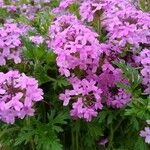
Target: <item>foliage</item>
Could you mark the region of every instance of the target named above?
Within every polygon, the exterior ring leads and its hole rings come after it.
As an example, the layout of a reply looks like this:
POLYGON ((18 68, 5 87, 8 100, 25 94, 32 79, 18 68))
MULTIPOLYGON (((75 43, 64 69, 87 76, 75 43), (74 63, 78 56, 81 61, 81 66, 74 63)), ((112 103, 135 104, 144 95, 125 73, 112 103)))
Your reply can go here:
MULTIPOLYGON (((81 12, 84 7, 80 7, 79 3, 66 2, 64 5, 69 5, 64 9, 68 9, 66 13, 61 7, 62 15, 54 14, 54 10, 59 6, 59 0, 52 0, 46 4, 43 0, 40 4, 33 0, 20 0, 15 3, 9 0, 5 0, 2 8, 0 0, 0 27, 3 27, 6 22, 10 23, 12 22, 24 27, 30 27, 20 38, 19 50, 21 50, 21 63, 15 63, 9 58, 5 65, 0 66, 0 71, 5 73, 11 70, 18 70, 28 76, 31 76, 37 80, 39 88, 43 90, 44 95, 42 101, 37 103, 33 106, 35 110, 34 116, 27 116, 22 119, 16 118, 14 125, 4 123, 0 115, 0 145, 5 150, 147 150, 150 148, 140 136, 140 132, 144 127, 149 126, 145 121, 150 120, 150 95, 144 92, 145 85, 143 85, 143 79, 141 71, 143 67, 141 62, 127 61, 129 56, 139 56, 142 49, 146 49, 150 46, 139 42, 135 47, 134 40, 129 37, 132 44, 127 43, 121 48, 122 52, 114 52, 117 48, 115 47, 122 39, 121 35, 110 42, 110 40, 115 34, 112 35, 105 23, 108 18, 103 18, 103 9, 99 11, 99 8, 104 6, 97 7, 96 12, 92 11, 93 19, 90 23, 88 20, 90 18, 82 18, 86 13, 81 12), (117 89, 125 90, 125 96, 130 93, 130 100, 121 107, 117 108, 112 105, 106 99, 112 98, 119 90, 117 89), (80 86, 60 71, 67 64, 81 63, 76 61, 72 63, 73 57, 83 62, 79 65, 68 69, 73 77, 78 77, 79 81, 87 82, 91 77, 91 84, 82 87, 80 82, 80 86), (100 94, 102 108, 95 111, 92 119, 87 121, 83 120, 90 114, 81 114, 85 108, 89 109, 93 103, 89 105, 90 101, 95 102, 100 94), (74 47, 74 41, 79 42, 76 48, 81 50, 85 45, 81 47, 82 42, 87 42, 87 48, 92 47, 93 52, 85 51, 79 51, 74 54, 74 49, 71 53, 63 51, 71 42, 74 47), (82 99, 87 98, 84 104, 86 107, 79 112, 79 116, 70 116, 72 110, 77 99, 82 99), (72 37, 74 34, 67 38, 65 36, 71 34, 71 29, 77 25, 77 29, 84 26, 83 34, 87 34, 81 41, 72 37), (69 22, 67 19, 63 22, 58 23, 56 18, 68 14, 68 12, 75 15, 79 21, 74 20, 69 22), (64 107, 59 94, 65 91, 71 103, 64 107), (60 56, 62 56, 62 65, 58 64, 58 56, 62 46, 64 48, 60 56), (104 94, 103 89, 109 80, 108 87, 109 94, 104 94), (31 40, 35 36, 42 38, 42 42, 31 40), (59 31, 58 35, 54 32, 50 32, 50 27, 55 26, 54 31, 59 31), (98 61, 93 62, 94 56, 99 57, 98 61), (107 143, 101 144, 102 139, 107 139, 107 143), (121 74, 121 78, 119 81, 115 79, 121 74), (85 88, 95 89, 87 92, 85 88), (68 56, 72 56, 70 60, 67 62, 68 56), (87 64, 84 64, 85 59, 88 59, 87 64), (103 80, 99 80, 103 73, 103 80), (96 46, 94 47, 91 46, 93 42, 96 46), (98 84, 102 84, 99 90, 98 84), (90 37, 86 36, 89 31, 90 37), (24 5, 26 10, 22 11, 24 5), (65 43, 68 39, 70 40, 67 44, 65 43), (96 72, 92 70, 96 67, 96 72), (111 97, 106 97, 111 93, 111 97), (68 30, 70 33, 63 32, 68 30), (99 93, 94 92, 98 89, 99 93), (55 34, 51 37, 51 33, 55 34), (93 39, 92 43, 89 39, 93 39), (55 49, 52 45, 56 45, 55 49), (117 77, 113 74, 117 73, 117 77), (108 73, 110 75, 107 80, 108 73), (111 81, 113 85, 111 88, 111 81), (138 49, 136 46, 139 44, 138 49), (111 53, 108 52, 112 49, 111 53), (85 55, 81 55, 83 52, 85 55), (87 69, 81 69, 82 67, 87 69), (57 35, 58 41, 56 40, 57 35), (135 49, 137 49, 135 54, 135 49), (94 84, 92 84, 94 79, 94 84)), ((137 8, 143 11, 149 12, 149 2, 140 0, 137 8)), ((131 16, 130 21, 137 22, 131 16)), ((144 29, 143 37, 148 32, 144 29)), ((91 9, 94 9, 97 4, 96 2, 91 9)), ((0 95, 2 100, 2 94, 0 89, 0 95)), ((0 47, 0 51, 2 54, 2 48, 0 47)), ((0 38, 0 46, 2 43, 0 38)), ((2 105, 0 102, 0 110, 2 105)), ((148 27, 145 24, 145 29, 148 27)), ((92 5, 89 0, 90 5, 88 7, 92 5)), ((14 50, 13 47, 10 52, 14 50)))

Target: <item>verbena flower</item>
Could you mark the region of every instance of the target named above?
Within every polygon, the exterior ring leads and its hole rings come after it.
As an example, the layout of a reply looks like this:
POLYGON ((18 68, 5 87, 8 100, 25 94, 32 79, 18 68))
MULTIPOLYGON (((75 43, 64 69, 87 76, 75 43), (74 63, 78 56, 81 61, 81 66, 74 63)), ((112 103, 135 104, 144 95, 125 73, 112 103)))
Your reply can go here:
POLYGON ((141 73, 143 77, 143 82, 142 82, 145 87, 145 93, 150 94, 150 50, 149 49, 145 49, 140 52, 139 60, 143 67, 141 71, 141 73))
POLYGON ((145 142, 149 144, 150 144, 150 128, 149 127, 145 127, 145 129, 140 132, 140 136, 145 138, 145 142))
POLYGON ((88 121, 91 121, 93 117, 96 117, 98 112, 97 111, 102 109, 103 106, 101 100, 101 96, 102 90, 96 86, 96 82, 93 80, 88 80, 86 79, 80 80, 76 77, 71 77, 69 80, 72 85, 72 89, 70 90, 66 90, 65 93, 62 94, 61 93, 59 98, 63 101, 64 106, 68 105, 69 103, 73 103, 72 105, 71 116, 76 119, 77 118, 83 118, 88 121))
POLYGON ((13 124, 17 118, 21 118, 22 119, 26 116, 33 116, 35 110, 34 108, 34 104, 37 102, 42 100, 43 98, 43 93, 42 89, 38 88, 38 81, 31 77, 29 77, 22 73, 22 74, 17 71, 10 71, 6 73, 4 73, 0 72, 0 115, 0 119, 5 122, 13 124))
POLYGON ((118 91, 116 95, 111 95, 109 102, 110 100, 110 105, 115 108, 121 108, 125 106, 125 105, 131 101, 131 94, 127 93, 126 91, 122 89, 118 89, 118 91))
POLYGON ((74 17, 69 15, 70 16, 63 16, 63 18, 67 20, 68 21, 62 20, 65 21, 64 23, 61 21, 62 17, 59 18, 54 23, 50 29, 50 33, 52 33, 52 40, 50 44, 50 46, 55 50, 53 51, 57 54, 57 58, 56 60, 59 67, 59 70, 61 74, 66 76, 66 77, 70 76, 70 71, 78 67, 82 70, 87 70, 89 66, 90 67, 93 68, 93 72, 95 72, 99 62, 99 56, 101 53, 101 51, 99 43, 97 39, 98 35, 89 28, 79 22, 80 21, 75 20, 71 22, 67 22, 73 19, 72 18, 74 19, 74 17), (56 25, 55 27, 53 26, 56 25))
POLYGON ((21 40, 21 36, 25 34, 27 31, 25 27, 19 25, 19 24, 8 22, 9 23, 5 23, 4 26, 0 27, 0 65, 5 65, 7 60, 13 60, 16 64, 21 62, 21 54, 22 50, 21 49, 22 45, 21 40))
POLYGON ((138 10, 129 2, 124 0, 119 0, 121 1, 110 1, 109 6, 108 8, 107 6, 103 14, 103 19, 102 23, 108 32, 109 41, 119 45, 119 46, 123 47, 127 46, 127 45, 131 47, 131 50, 137 48, 142 42, 142 44, 146 44, 149 42, 148 38, 150 34, 149 30, 150 24, 150 15, 147 13, 143 13, 142 11, 138 10), (143 37, 142 39, 140 38, 143 37))

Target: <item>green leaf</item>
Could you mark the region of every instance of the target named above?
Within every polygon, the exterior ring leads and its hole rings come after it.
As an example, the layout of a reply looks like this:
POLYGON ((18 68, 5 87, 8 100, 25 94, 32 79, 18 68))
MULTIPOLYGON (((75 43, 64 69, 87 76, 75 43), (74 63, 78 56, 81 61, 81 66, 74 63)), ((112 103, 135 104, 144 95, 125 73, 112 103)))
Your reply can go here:
MULTIPOLYGON (((53 141, 51 144, 51 150, 63 150, 62 147, 62 145, 57 141, 53 141)), ((47 150, 49 150, 48 148, 47 150)))
POLYGON ((51 50, 49 50, 46 54, 45 59, 47 64, 51 65, 55 65, 56 57, 53 51, 51 50))
MULTIPOLYGON (((63 112, 59 113, 56 117, 53 118, 52 123, 55 124, 66 124, 67 123, 66 120, 67 118, 68 120, 69 116, 68 112, 63 112)), ((51 117, 51 119, 52 119, 52 118, 51 117)))
POLYGON ((106 112, 108 111, 101 111, 99 114, 99 118, 98 122, 100 123, 104 122, 104 121, 106 118, 108 113, 106 112))
POLYGON ((27 130, 25 131, 21 132, 23 131, 21 131, 15 141, 14 145, 17 146, 22 144, 23 143, 27 143, 31 141, 34 134, 34 130, 27 130))
POLYGON ((63 130, 61 126, 62 125, 67 124, 67 121, 65 120, 69 119, 69 115, 68 112, 60 112, 57 116, 55 111, 51 111, 51 115, 48 116, 49 121, 49 125, 52 125, 52 129, 56 131, 57 132, 62 132, 63 130))
POLYGON ((143 140, 140 136, 137 141, 136 141, 134 146, 134 150, 148 150, 148 147, 144 140, 143 140))
POLYGON ((50 81, 51 80, 49 76, 48 76, 46 71, 43 66, 39 65, 41 64, 36 64, 38 65, 35 65, 34 70, 34 75, 35 77, 38 81, 40 85, 50 81))
POLYGON ((118 82, 117 85, 117 87, 124 89, 128 91, 129 91, 130 87, 129 86, 122 83, 123 82, 118 82))
POLYGON ((132 121, 133 128, 137 131, 139 131, 139 121, 135 118, 133 116, 131 121, 132 121))
POLYGON ((58 87, 62 88, 66 87, 70 85, 66 78, 61 76, 58 76, 56 80, 53 84, 53 88, 56 90, 58 87))
POLYGON ((2 19, 6 17, 7 17, 8 14, 7 13, 6 9, 4 9, 0 8, 0 19, 2 19))
POLYGON ((88 126, 88 131, 90 135, 94 138, 96 138, 103 135, 102 128, 99 126, 100 125, 94 122, 93 123, 89 123, 88 126))
POLYGON ((134 98, 132 101, 132 103, 128 105, 128 106, 125 111, 125 115, 138 117, 139 118, 143 120, 144 118, 144 120, 148 120, 149 117, 150 119, 150 107, 149 109, 150 98, 145 99, 139 98, 134 98))
POLYGON ((139 74, 138 70, 132 67, 128 64, 125 63, 125 61, 122 61, 118 62, 112 62, 121 69, 123 73, 123 77, 126 79, 128 79, 129 83, 129 85, 124 84, 122 83, 118 83, 117 86, 124 89, 128 92, 132 93, 132 95, 136 97, 141 94, 141 92, 138 87, 141 83, 142 79, 139 75, 139 74))
POLYGON ((108 125, 112 123, 113 119, 113 114, 110 114, 107 119, 107 123, 108 125))
POLYGON ((141 9, 144 10, 145 10, 146 7, 145 0, 139 0, 141 9))

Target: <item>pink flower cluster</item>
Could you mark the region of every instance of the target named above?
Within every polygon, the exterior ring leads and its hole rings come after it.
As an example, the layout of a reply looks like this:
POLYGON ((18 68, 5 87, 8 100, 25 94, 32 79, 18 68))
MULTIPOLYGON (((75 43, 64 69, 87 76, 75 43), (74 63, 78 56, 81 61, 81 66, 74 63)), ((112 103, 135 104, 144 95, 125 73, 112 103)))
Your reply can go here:
MULTIPOLYGON (((122 73, 120 69, 116 68, 113 67, 110 63, 106 62, 102 65, 102 71, 100 75, 95 78, 96 82, 97 80, 98 85, 102 90, 102 96, 104 100, 103 104, 104 103, 106 103, 110 108, 110 106, 114 108, 121 108, 125 106, 125 105, 131 101, 131 94, 128 93, 124 90, 120 88, 117 88, 116 83, 121 82, 125 84, 128 84, 128 82, 122 78, 122 73)), ((92 77, 93 76, 89 77, 92 78, 92 77)))
POLYGON ((13 124, 14 123, 16 118, 20 118, 22 119, 26 116, 31 116, 33 115, 35 110, 34 109, 33 107, 35 103, 42 100, 43 98, 43 93, 42 89, 38 88, 38 81, 33 78, 29 77, 24 74, 21 74, 17 71, 10 71, 6 73, 4 73, 0 72, 0 97, 1 101, 0 102, 0 119, 5 122, 13 124))
POLYGON ((20 57, 21 51, 21 47, 22 45, 21 40, 21 36, 27 32, 27 28, 23 25, 20 25, 16 23, 7 22, 9 23, 5 23, 4 26, 0 27, 0 65, 5 65, 7 60, 13 60, 16 64, 21 62, 21 55, 20 57))
POLYGON ((17 6, 20 8, 18 8, 22 16, 25 16, 27 19, 32 20, 35 18, 35 14, 41 9, 41 5, 39 4, 34 5, 28 4, 25 4, 17 6))
POLYGON ((93 0, 86 0, 88 1, 83 1, 83 3, 81 3, 79 11, 81 16, 82 21, 87 20, 89 22, 93 21, 93 20, 97 13, 101 13, 102 12, 104 8, 108 8, 108 4, 107 4, 108 2, 107 1, 103 1, 103 0, 102 1, 98 0, 99 1, 93 0))
POLYGON ((112 96, 114 95, 112 95, 110 98, 111 104, 114 108, 121 108, 125 106, 126 104, 130 102, 131 98, 131 94, 128 94, 125 90, 121 89, 119 89, 117 95, 112 96))
POLYGON ((134 50, 140 46, 140 44, 148 44, 149 42, 150 30, 149 32, 150 26, 150 14, 146 13, 141 12, 143 11, 138 10, 132 5, 129 2, 121 0, 119 4, 118 0, 111 4, 111 7, 108 7, 103 16, 104 17, 104 21, 102 21, 103 26, 105 27, 108 32, 109 41, 114 43, 121 47, 124 47, 128 45, 134 50), (142 36, 142 40, 141 38, 142 36))
POLYGON ((72 85, 73 89, 71 90, 66 90, 64 94, 60 94, 60 100, 62 100, 65 107, 70 101, 71 100, 75 100, 75 102, 73 102, 73 108, 71 111, 71 115, 73 118, 77 118, 77 117, 86 119, 87 121, 91 121, 93 116, 97 116, 97 110, 101 110, 103 106, 101 100, 101 96, 102 90, 96 85, 96 81, 92 80, 85 79, 81 80, 76 77, 71 77, 69 80, 72 85))
POLYGON ((140 136, 145 138, 145 142, 149 144, 150 144, 150 128, 149 127, 145 127, 145 129, 144 130, 140 132, 140 136))
POLYGON ((57 55, 57 65, 59 66, 59 70, 61 74, 66 76, 67 77, 71 76, 70 75, 70 70, 74 70, 78 67, 82 70, 87 70, 92 68, 92 72, 95 73, 99 62, 99 56, 101 53, 100 47, 99 43, 97 39, 98 35, 89 28, 80 23, 74 16, 69 15, 65 15, 65 16, 58 18, 50 28, 50 34, 52 37, 51 45, 50 45, 54 50, 54 51, 57 55))
POLYGON ((143 12, 133 5, 131 1, 123 0, 73 0, 62 0, 58 8, 53 11, 55 13, 56 17, 49 30, 50 40, 48 44, 54 51, 56 55, 56 59, 59 70, 62 75, 65 75, 73 88, 60 95, 60 99, 63 101, 65 106, 72 103, 71 117, 76 118, 83 118, 88 121, 91 121, 92 117, 96 116, 99 111, 104 106, 115 108, 122 108, 131 101, 132 95, 123 89, 117 87, 116 83, 121 82, 127 85, 129 84, 127 80, 123 79, 121 70, 112 64, 112 61, 123 59, 128 63, 134 66, 143 67, 140 71, 143 77, 143 86, 146 94, 150 94, 149 65, 150 67, 149 58, 149 54, 150 50, 148 49, 150 42, 150 14, 143 12), (79 8, 79 14, 78 18, 72 14, 68 13, 70 5, 77 4, 79 8), (91 91, 86 89, 90 86, 86 85, 92 81, 97 88, 96 92, 99 97, 99 101, 93 94, 92 85, 91 86, 91 91), (101 31, 99 36, 95 31, 95 23, 97 22, 101 31), (105 32, 106 39, 102 44, 98 37, 104 36, 103 31, 105 32), (89 103, 89 96, 87 96, 92 94, 92 100, 90 101, 92 105, 87 105, 87 100, 89 103), (137 50, 141 50, 141 51, 138 57, 138 64, 135 58, 137 57, 137 50), (95 108, 97 101, 101 107, 95 108), (86 25, 93 25, 94 29, 88 26, 86 25), (85 86, 84 90, 80 90, 85 86), (86 94, 84 94, 86 90, 86 94), (88 110, 88 114, 86 110, 88 110))
MULTIPOLYGON (((144 130, 140 131, 140 136, 144 138, 145 138, 145 142, 149 144, 150 144, 150 127, 145 127, 144 130)), ((146 121, 149 126, 150 124, 150 120, 148 120, 146 121)))
POLYGON ((9 13, 13 13, 16 12, 20 14, 20 15, 25 17, 29 20, 34 20, 37 12, 41 10, 39 9, 43 9, 43 7, 46 7, 42 4, 46 4, 50 3, 50 0, 33 0, 35 1, 30 0, 26 2, 22 2, 19 0, 20 1, 16 0, 11 0, 9 5, 4 3, 3 0, 1 3, 1 0, 0 1, 0 7, 5 8, 6 8, 9 13), (34 4, 31 4, 31 2, 34 2, 34 4))
POLYGON ((143 84, 145 87, 145 93, 150 94, 150 50, 148 49, 144 49, 144 50, 140 52, 140 58, 139 56, 140 62, 141 63, 143 68, 142 68, 141 72, 143 79, 143 84))

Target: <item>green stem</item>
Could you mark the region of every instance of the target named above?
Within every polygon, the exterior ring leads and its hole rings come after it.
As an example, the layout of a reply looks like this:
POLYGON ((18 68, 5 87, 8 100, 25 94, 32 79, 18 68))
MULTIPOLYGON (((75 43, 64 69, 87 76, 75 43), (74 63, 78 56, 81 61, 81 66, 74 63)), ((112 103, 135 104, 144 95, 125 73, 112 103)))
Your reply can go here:
POLYGON ((51 77, 49 77, 50 81, 56 82, 55 81, 57 80, 51 77))
POLYGON ((73 129, 71 129, 71 133, 72 141, 72 150, 75 150, 75 143, 74 140, 75 142, 74 138, 74 134, 73 129))
MULTIPOLYGON (((31 150, 35 150, 34 141, 35 140, 31 139, 30 144, 30 148, 31 150)), ((30 118, 26 117, 26 125, 29 126, 31 125, 30 118)))
POLYGON ((47 113, 46 114, 45 103, 48 104, 46 101, 43 100, 43 103, 42 103, 42 110, 43 112, 42 113, 43 113, 43 121, 46 123, 46 120, 47 120, 47 113), (44 103, 45 102, 45 103, 44 103))
POLYGON ((113 147, 113 139, 114 133, 112 125, 110 126, 110 130, 109 143, 107 149, 107 150, 111 150, 113 147))
POLYGON ((123 121, 125 119, 123 119, 119 121, 116 127, 115 127, 113 132, 115 132, 119 127, 123 121))
POLYGON ((79 150, 79 146, 78 139, 78 131, 76 129, 76 150, 79 150))
POLYGON ((97 26, 98 30, 99 39, 100 41, 101 33, 101 25, 99 17, 97 21, 99 22, 97 22, 98 28, 97 26))

